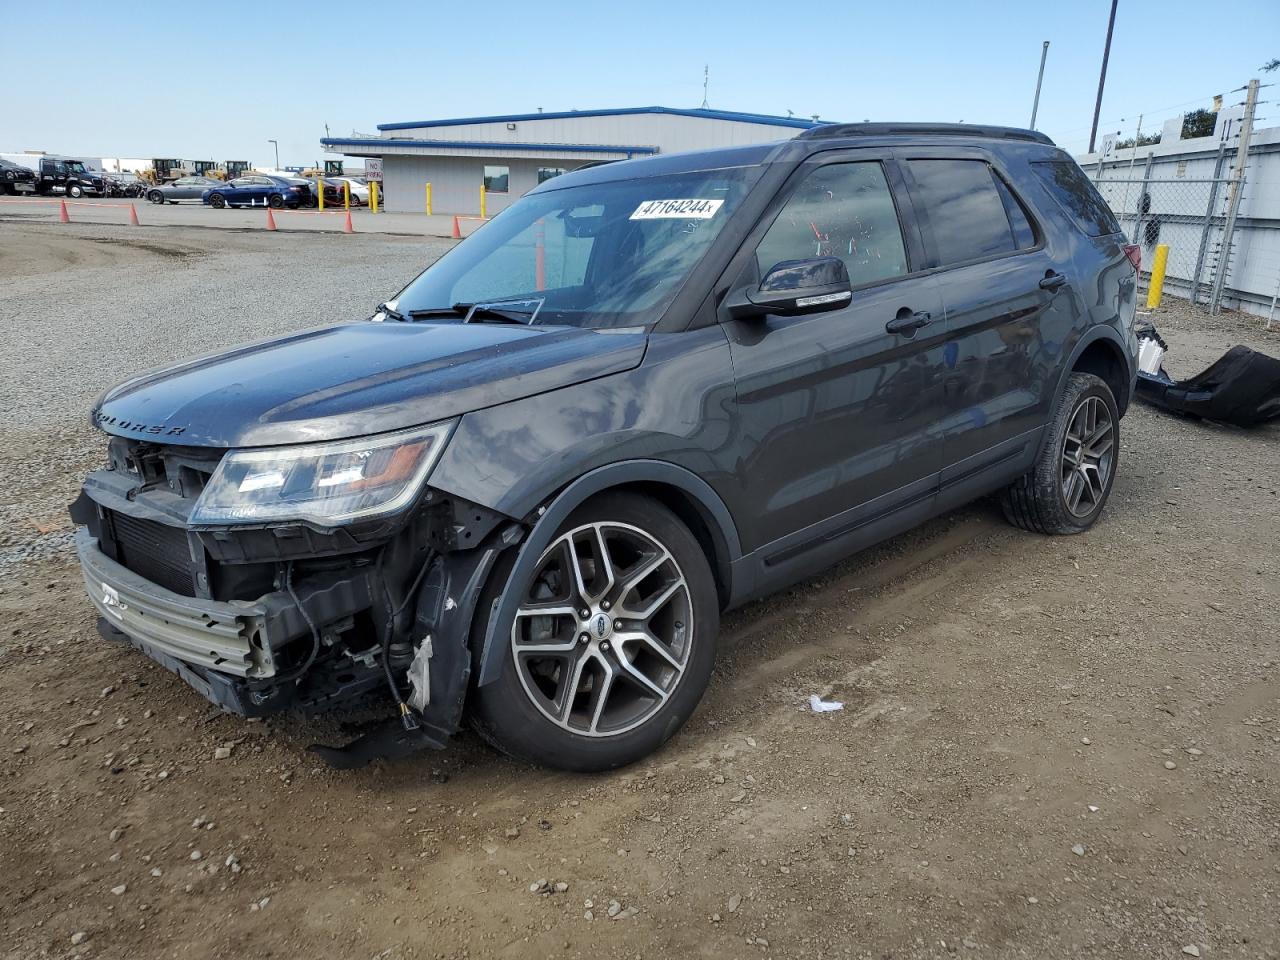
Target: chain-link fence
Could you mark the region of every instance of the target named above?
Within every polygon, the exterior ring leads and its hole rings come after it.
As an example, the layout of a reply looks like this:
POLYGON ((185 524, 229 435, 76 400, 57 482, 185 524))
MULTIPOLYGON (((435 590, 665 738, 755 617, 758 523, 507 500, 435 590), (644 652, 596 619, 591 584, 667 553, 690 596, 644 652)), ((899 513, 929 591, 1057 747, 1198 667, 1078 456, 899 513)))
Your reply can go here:
POLYGON ((1280 171, 1280 129, 1254 130, 1260 85, 1256 80, 1245 86, 1245 100, 1215 115, 1199 111, 1215 123, 1212 137, 1194 133, 1190 139, 1180 138, 1181 116, 1166 122, 1155 144, 1138 136, 1117 150, 1113 140, 1098 153, 1078 158, 1121 223, 1128 238, 1143 249, 1140 283, 1146 288, 1158 245, 1169 246, 1164 293, 1206 306, 1215 314, 1225 303, 1262 315, 1274 312, 1276 295, 1280 288, 1280 171))
POLYGON ((1130 241, 1141 246, 1143 251, 1141 281, 1145 286, 1158 244, 1169 246, 1165 285, 1166 293, 1201 303, 1209 303, 1222 256, 1229 180, 1221 177, 1191 177, 1184 174, 1190 163, 1183 161, 1177 165, 1184 177, 1113 176, 1128 170, 1108 170, 1095 184, 1117 217, 1130 241))

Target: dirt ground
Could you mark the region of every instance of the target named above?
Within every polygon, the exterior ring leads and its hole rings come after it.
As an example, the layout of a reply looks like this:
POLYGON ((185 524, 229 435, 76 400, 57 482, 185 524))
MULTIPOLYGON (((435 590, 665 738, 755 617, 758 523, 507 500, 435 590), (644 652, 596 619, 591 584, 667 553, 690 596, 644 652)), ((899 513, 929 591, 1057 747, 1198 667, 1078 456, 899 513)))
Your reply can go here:
MULTIPOLYGON (((53 506, 96 455, 83 451, 59 461, 55 496, 26 488, 50 526, 9 535, 0 604, 0 954, 6 957, 219 958, 890 958, 959 956, 1049 958, 1280 958, 1280 427, 1249 432, 1182 420, 1136 405, 1124 421, 1120 474, 1102 523, 1083 537, 1048 539, 1012 530, 987 501, 949 515, 845 563, 825 577, 727 616, 713 687, 687 727, 650 761, 606 776, 574 776, 519 766, 463 735, 445 752, 348 773, 325 769, 305 747, 345 738, 344 720, 249 722, 217 713, 180 681, 135 652, 100 640, 53 506), (844 702, 843 711, 815 714, 806 706, 812 692, 844 702)), ((1239 314, 1210 319, 1173 306, 1156 314, 1175 374, 1191 374, 1237 341, 1280 355, 1280 337, 1239 314)), ((0 230, 0 278, 35 241, 67 255, 51 280, 75 285, 94 236, 0 230)), ((109 268, 180 286, 183 259, 112 248, 109 268)), ((259 312, 272 296, 230 282, 217 292, 217 310, 259 312)), ((249 240, 219 236, 219 269, 264 256, 249 240)), ((45 425, 51 436, 96 444, 69 407, 45 425)), ((101 385, 42 373, 49 395, 91 396, 101 385)), ((354 246, 344 290, 383 267, 354 246)), ((276 238, 279 259, 311 257, 319 240, 276 238)), ((4 324, 42 320, 0 293, 4 324)), ((0 437, 25 436, 23 460, 40 458, 27 427, 9 423, 0 437)), ((174 230, 147 241, 201 247, 200 237, 174 230)), ((4 380, 28 374, 9 362, 4 380)))

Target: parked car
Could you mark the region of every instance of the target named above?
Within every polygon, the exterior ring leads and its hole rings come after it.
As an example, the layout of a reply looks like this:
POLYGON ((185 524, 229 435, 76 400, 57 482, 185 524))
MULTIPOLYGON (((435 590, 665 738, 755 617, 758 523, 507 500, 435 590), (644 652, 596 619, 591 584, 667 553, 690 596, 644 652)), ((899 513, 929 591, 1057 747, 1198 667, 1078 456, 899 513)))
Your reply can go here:
POLYGON ((401 718, 326 757, 341 766, 443 744, 465 719, 501 750, 550 766, 591 771, 633 762, 654 750, 687 720, 710 680, 721 613, 812 575, 856 551, 984 494, 997 493, 1010 523, 1045 534, 1081 534, 1099 519, 1111 491, 1136 371, 1135 300, 1139 253, 1075 161, 1039 132, 967 125, 859 124, 820 126, 786 142, 654 157, 571 172, 540 185, 424 271, 367 320, 290 334, 135 377, 102 396, 92 418, 108 436, 108 466, 89 475, 72 511, 85 580, 106 636, 126 639, 226 709, 250 716, 348 703, 383 689, 401 718))
MULTIPOLYGON (((345 204, 348 190, 351 206, 367 205, 368 199, 368 189, 347 178, 333 177, 323 177, 319 182, 323 183, 324 195, 326 206, 334 205, 341 206, 345 204)), ((312 181, 312 188, 314 193, 316 181, 312 181)))
POLYGON ((28 167, 19 165, 0 157, 0 194, 36 193, 36 173, 28 167))
POLYGON ((351 204, 367 206, 369 202, 369 189, 366 181, 352 177, 330 178, 337 182, 339 191, 343 190, 341 186, 343 182, 349 184, 351 204))
POLYGON ((206 191, 215 187, 224 186, 224 181, 202 176, 183 176, 169 183, 147 187, 146 198, 156 204, 170 203, 174 204, 184 201, 201 201, 206 191))
POLYGON ((202 203, 218 208, 246 205, 296 208, 312 202, 311 188, 306 181, 288 177, 252 174, 210 187, 202 193, 202 203))

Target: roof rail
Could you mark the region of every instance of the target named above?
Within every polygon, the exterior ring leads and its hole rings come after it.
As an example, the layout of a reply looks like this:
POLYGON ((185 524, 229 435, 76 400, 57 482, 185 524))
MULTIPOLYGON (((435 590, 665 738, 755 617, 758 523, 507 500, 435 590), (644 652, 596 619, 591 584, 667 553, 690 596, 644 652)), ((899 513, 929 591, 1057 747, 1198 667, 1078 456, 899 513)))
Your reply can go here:
POLYGON ((915 136, 962 136, 983 138, 1027 141, 1055 145, 1048 136, 1040 132, 1026 129, 974 124, 953 123, 838 123, 824 124, 799 133, 795 139, 819 139, 861 137, 915 136))

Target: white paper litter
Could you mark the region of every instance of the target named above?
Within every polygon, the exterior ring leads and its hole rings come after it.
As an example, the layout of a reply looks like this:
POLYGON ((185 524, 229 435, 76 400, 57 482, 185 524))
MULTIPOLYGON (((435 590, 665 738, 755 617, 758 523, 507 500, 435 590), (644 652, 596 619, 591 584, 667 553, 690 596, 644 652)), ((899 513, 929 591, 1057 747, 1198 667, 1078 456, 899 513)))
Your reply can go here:
POLYGON ((809 698, 809 705, 813 712, 822 713, 842 710, 844 706, 843 702, 835 701, 825 701, 817 694, 812 694, 809 698))

